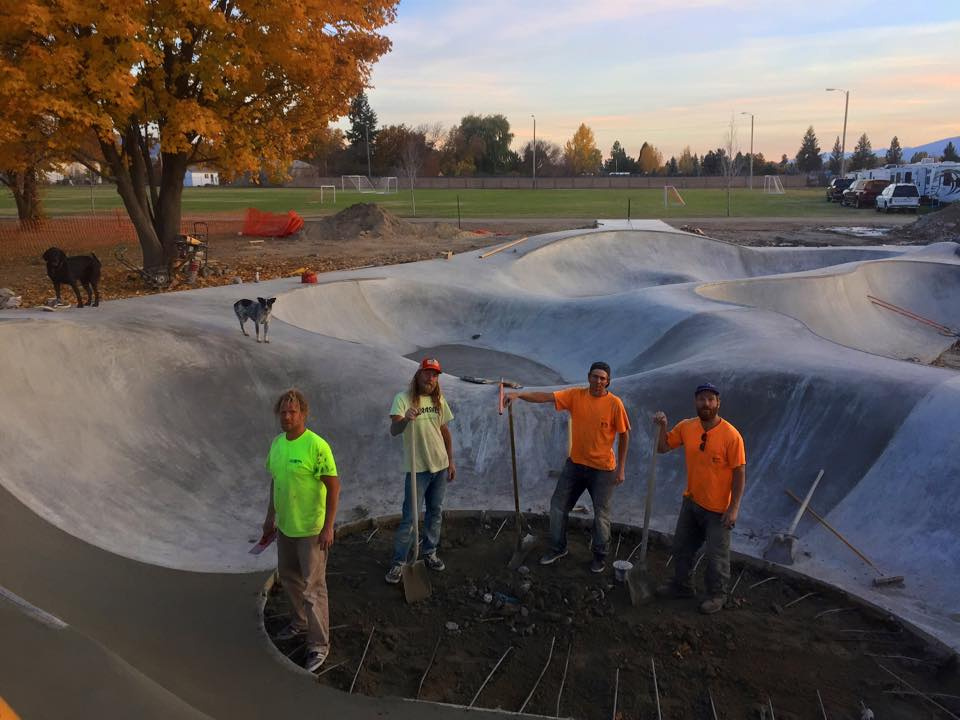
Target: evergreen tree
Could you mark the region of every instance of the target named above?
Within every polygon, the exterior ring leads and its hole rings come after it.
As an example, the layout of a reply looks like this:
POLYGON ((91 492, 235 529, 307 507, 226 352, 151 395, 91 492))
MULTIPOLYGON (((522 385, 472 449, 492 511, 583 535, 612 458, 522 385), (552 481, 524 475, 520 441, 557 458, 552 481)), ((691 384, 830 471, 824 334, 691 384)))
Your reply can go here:
POLYGON ((903 152, 897 136, 894 136, 891 141, 890 146, 885 155, 885 162, 888 164, 901 164, 903 161, 903 152))
POLYGON ((912 155, 910 159, 910 163, 916 163, 920 162, 924 158, 929 157, 928 153, 924 151, 919 151, 921 152, 916 152, 912 155))
POLYGON ((672 156, 667 166, 667 174, 671 176, 677 176, 679 173, 679 169, 678 162, 676 158, 672 156))
POLYGON ((850 162, 850 169, 856 171, 874 168, 877 163, 877 159, 873 152, 870 141, 866 133, 863 133, 859 139, 856 146, 850 162))
POLYGON ((369 133, 369 142, 372 148, 375 144, 375 139, 378 131, 377 127, 378 119, 376 114, 370 106, 365 92, 361 92, 351 102, 348 118, 351 127, 345 134, 352 148, 360 147, 365 150, 365 144, 368 140, 367 133, 369 133))
POLYGON ((803 137, 801 146, 796 157, 796 167, 802 172, 813 172, 822 169, 822 159, 820 155, 820 148, 813 127, 810 126, 803 137))
POLYGON ((702 168, 701 161, 696 153, 694 154, 692 160, 692 170, 691 174, 694 176, 700 176, 702 173, 702 168))
POLYGON ((946 161, 951 161, 955 162, 960 161, 960 155, 958 155, 957 151, 952 141, 950 141, 944 149, 941 160, 946 161))
POLYGON ((837 135, 829 160, 828 168, 832 174, 840 174, 842 167, 842 154, 843 154, 840 137, 837 135))
POLYGON ((616 140, 610 150, 610 157, 604 162, 604 169, 608 172, 632 172, 636 165, 635 161, 627 155, 619 140, 616 140))

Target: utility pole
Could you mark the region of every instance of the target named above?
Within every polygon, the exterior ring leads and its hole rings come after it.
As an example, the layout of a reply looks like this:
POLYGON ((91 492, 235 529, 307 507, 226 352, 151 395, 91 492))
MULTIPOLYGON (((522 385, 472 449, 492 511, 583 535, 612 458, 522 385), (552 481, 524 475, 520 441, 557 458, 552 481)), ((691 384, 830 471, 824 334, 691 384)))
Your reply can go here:
POLYGON ((536 119, 534 114, 530 114, 533 119, 533 135, 532 158, 532 179, 533 189, 536 189, 536 119))
POLYGON ((751 119, 751 130, 750 149, 749 172, 749 189, 753 190, 753 174, 754 152, 754 114, 747 112, 741 112, 742 115, 750 115, 751 119))
POLYGON ((850 90, 835 88, 827 88, 826 91, 834 91, 843 92, 845 95, 845 107, 843 127, 841 147, 841 156, 840 177, 844 177, 845 173, 846 160, 845 151, 845 137, 847 125, 849 98, 850 90))

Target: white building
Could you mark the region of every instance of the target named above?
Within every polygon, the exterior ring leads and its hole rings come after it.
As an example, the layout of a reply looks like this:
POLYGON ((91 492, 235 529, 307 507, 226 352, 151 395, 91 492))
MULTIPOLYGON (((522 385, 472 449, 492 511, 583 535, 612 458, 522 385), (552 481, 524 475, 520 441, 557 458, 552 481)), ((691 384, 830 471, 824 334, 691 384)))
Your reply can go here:
POLYGON ((188 187, 219 186, 219 175, 217 171, 207 168, 193 167, 189 167, 185 173, 184 182, 184 187, 188 187))

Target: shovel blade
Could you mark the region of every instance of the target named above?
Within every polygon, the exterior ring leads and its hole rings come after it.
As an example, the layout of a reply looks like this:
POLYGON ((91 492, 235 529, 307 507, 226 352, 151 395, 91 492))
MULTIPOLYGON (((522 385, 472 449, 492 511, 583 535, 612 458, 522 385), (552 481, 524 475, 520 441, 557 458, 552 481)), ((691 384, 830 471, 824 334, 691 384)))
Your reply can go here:
POLYGON ((794 557, 796 540, 795 536, 783 534, 777 534, 771 540, 770 544, 763 554, 764 559, 768 561, 783 565, 790 565, 794 564, 794 557))
POLYGON ((626 583, 629 593, 632 606, 636 607, 648 601, 654 596, 653 587, 653 581, 648 575, 645 567, 641 565, 636 565, 626 573, 626 583))
POLYGON ((430 582, 424 562, 421 560, 410 564, 404 565, 402 569, 402 579, 405 598, 407 603, 410 604, 424 600, 430 597, 432 593, 430 582))
POLYGON ((519 542, 508 564, 508 569, 515 570, 523 564, 528 554, 536 544, 536 537, 527 533, 519 542))

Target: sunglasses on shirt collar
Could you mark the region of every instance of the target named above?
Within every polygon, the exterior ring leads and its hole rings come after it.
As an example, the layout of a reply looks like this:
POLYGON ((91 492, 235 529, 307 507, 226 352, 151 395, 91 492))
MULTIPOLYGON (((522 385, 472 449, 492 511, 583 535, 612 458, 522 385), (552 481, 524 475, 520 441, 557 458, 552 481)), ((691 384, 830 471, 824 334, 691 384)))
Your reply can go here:
POLYGON ((699 446, 699 449, 701 452, 705 450, 705 447, 707 439, 707 434, 705 431, 701 436, 701 442, 699 446))

